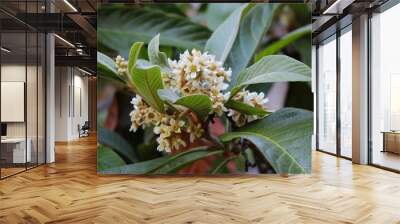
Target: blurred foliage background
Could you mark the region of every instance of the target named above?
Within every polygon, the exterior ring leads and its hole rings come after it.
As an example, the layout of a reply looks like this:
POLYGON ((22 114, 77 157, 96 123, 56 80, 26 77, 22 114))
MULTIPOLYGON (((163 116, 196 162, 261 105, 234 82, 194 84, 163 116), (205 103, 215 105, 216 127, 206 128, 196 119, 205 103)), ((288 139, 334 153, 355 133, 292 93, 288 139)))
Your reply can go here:
MULTIPOLYGON (((131 44, 139 40, 147 43, 156 34, 161 33, 160 50, 167 53, 170 58, 177 59, 184 50, 193 48, 202 49, 205 43, 213 31, 241 4, 239 3, 193 3, 161 4, 104 4, 99 7, 98 14, 98 50, 114 59, 118 54, 127 59, 131 44)), ((103 148, 99 149, 98 160, 104 154, 108 158, 114 158, 113 164, 120 164, 129 163, 129 152, 133 152, 141 162, 159 157, 163 154, 155 150, 157 146, 152 132, 140 130, 135 133, 129 132, 130 122, 129 114, 132 109, 130 102, 132 97, 131 93, 110 80, 98 78, 98 117, 99 137, 105 141, 117 141, 122 150, 116 152, 103 148)), ((272 22, 254 56, 254 61, 259 54, 275 44, 279 45, 279 41, 292 34, 292 40, 282 46, 276 46, 274 54, 284 54, 303 62, 311 67, 311 8, 309 4, 275 4, 277 8, 273 17, 272 22), (301 34, 296 35, 298 29, 301 34)), ((251 90, 261 91, 267 94, 274 110, 286 106, 313 110, 313 98, 310 83, 294 82, 292 83, 278 83, 267 85, 253 86, 251 90)), ((99 170, 108 168, 107 161, 99 161, 99 170)), ((147 58, 147 51, 141 51, 140 58, 147 58)))

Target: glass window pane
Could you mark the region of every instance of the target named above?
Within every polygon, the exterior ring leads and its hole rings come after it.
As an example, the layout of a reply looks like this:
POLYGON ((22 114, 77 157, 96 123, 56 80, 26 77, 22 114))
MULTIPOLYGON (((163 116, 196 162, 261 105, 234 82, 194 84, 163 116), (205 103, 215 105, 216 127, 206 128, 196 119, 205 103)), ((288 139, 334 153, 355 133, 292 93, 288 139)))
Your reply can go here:
POLYGON ((371 100, 371 110, 372 163, 393 169, 400 170, 400 112, 399 108, 400 82, 400 64, 398 58, 400 50, 399 39, 400 41, 400 34, 399 30, 393 27, 398 27, 398 21, 400 21, 400 5, 397 5, 392 8, 380 14, 374 15, 371 20, 372 30, 372 49, 371 100))
POLYGON ((24 30, 23 32, 2 32, 1 37, 1 46, 8 51, 1 50, 2 57, 1 66, 1 122, 5 131, 2 133, 1 148, 1 154, 2 178, 25 170, 26 161, 30 161, 30 149, 26 142, 25 100, 26 82, 26 34, 24 30))
POLYGON ((341 137, 341 155, 347 157, 352 158, 352 34, 351 30, 341 35, 340 40, 340 109, 341 133, 340 131, 341 137))
MULTIPOLYGON (((20 1, 0 1, 0 7, 11 13, 0 12, 0 34, 1 56, 0 60, 1 74, 0 78, 1 84, 1 91, 2 97, 0 98, 1 124, 0 165, 1 178, 20 172, 45 162, 45 71, 44 67, 45 63, 45 35, 15 18, 9 15, 16 14, 23 17, 25 13, 44 13, 45 0, 35 1, 20 1)), ((33 19, 39 18, 34 16, 33 19)))
POLYGON ((318 51, 318 113, 318 149, 325 151, 332 153, 336 153, 336 41, 333 36, 332 40, 326 43, 319 46, 318 51))

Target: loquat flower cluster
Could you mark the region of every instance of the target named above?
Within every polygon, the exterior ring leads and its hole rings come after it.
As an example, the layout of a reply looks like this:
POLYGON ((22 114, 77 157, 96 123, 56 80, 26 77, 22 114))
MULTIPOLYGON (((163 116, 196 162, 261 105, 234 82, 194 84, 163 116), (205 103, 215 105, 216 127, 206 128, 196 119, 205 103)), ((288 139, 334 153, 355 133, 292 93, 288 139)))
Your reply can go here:
MULTIPOLYGON (((232 73, 230 69, 225 69, 222 63, 216 60, 215 56, 193 49, 191 52, 187 51, 180 55, 179 60, 169 60, 170 71, 161 73, 165 88, 172 89, 182 96, 186 96, 196 94, 204 94, 210 97, 212 104, 211 114, 218 116, 226 115, 232 118, 236 125, 240 127, 247 123, 260 118, 259 116, 243 114, 235 110, 226 108, 225 105, 230 96, 230 92, 224 92, 228 88, 232 73)), ((133 111, 130 113, 131 123, 130 131, 136 132, 139 127, 146 128, 153 128, 153 132, 158 135, 157 141, 159 151, 171 152, 186 147, 189 142, 191 143, 198 139, 202 138, 205 132, 202 123, 197 119, 191 119, 190 116, 185 116, 186 110, 176 111, 171 114, 167 114, 161 113, 150 106, 138 95, 132 98, 133 111), (183 136, 188 136, 188 139, 183 136)), ((233 99, 252 106, 258 108, 266 109, 267 100, 263 93, 251 92, 247 90, 243 90, 233 97, 233 99)), ((127 63, 120 55, 116 59, 116 65, 118 72, 122 75, 127 74, 127 63)))
POLYGON ((131 122, 130 131, 136 132, 139 127, 147 128, 148 127, 153 127, 153 132, 158 135, 157 141, 159 145, 157 148, 160 151, 164 151, 169 152, 180 149, 187 146, 187 143, 182 138, 184 134, 189 135, 189 141, 192 142, 202 137, 204 131, 200 123, 196 123, 191 119, 186 116, 185 117, 183 112, 177 112, 170 115, 161 113, 146 104, 139 95, 133 98, 131 102, 134 109, 130 112, 131 122))
POLYGON ((213 103, 213 105, 211 113, 216 113, 219 117, 228 110, 224 105, 225 100, 230 96, 221 92, 228 88, 228 82, 230 81, 231 73, 231 69, 225 70, 223 67, 221 62, 215 60, 215 56, 210 55, 206 52, 202 54, 200 51, 193 49, 190 54, 187 50, 179 56, 181 57, 178 61, 174 60, 169 60, 170 67, 172 68, 172 74, 165 76, 166 83, 170 83, 169 87, 178 90, 183 96, 195 94, 199 94, 199 93, 208 95, 213 103))

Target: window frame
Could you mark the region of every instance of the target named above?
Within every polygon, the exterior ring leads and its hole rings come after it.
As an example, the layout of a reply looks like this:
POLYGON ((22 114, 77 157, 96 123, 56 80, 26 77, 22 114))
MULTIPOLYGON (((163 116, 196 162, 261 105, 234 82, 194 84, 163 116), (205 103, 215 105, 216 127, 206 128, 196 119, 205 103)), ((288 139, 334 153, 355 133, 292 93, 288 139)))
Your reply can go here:
MULTIPOLYGON (((328 154, 348 160, 352 160, 353 158, 342 155, 341 144, 341 128, 340 107, 341 99, 340 95, 341 69, 340 62, 341 58, 340 51, 340 37, 348 32, 352 32, 352 24, 351 22, 342 27, 340 27, 335 24, 336 28, 336 32, 327 37, 323 39, 318 41, 315 45, 316 45, 315 57, 316 63, 316 68, 315 72, 316 76, 316 114, 315 112, 316 120, 316 151, 322 152, 328 154), (329 42, 331 41, 336 41, 336 94, 336 149, 335 153, 330 152, 320 148, 319 135, 319 123, 320 101, 319 92, 320 80, 319 67, 320 69, 319 60, 319 49, 321 44, 329 42)), ((340 23, 340 19, 339 21, 336 23, 340 23)))

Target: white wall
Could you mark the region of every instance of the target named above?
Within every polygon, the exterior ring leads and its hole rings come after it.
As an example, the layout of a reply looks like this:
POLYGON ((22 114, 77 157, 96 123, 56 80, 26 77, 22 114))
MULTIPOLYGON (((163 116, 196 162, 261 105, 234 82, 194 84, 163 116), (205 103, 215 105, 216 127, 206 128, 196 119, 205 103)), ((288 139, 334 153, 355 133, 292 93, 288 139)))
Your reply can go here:
POLYGON ((73 86, 74 84, 74 90, 73 92, 74 96, 72 96, 74 100, 73 117, 71 127, 72 127, 71 132, 71 136, 72 134, 73 138, 77 138, 79 134, 78 131, 78 125, 83 125, 85 121, 88 121, 88 78, 85 76, 81 76, 82 74, 80 71, 77 76, 76 74, 77 70, 75 70, 74 81, 73 86))
POLYGON ((85 121, 88 121, 88 78, 81 72, 78 69, 70 67, 56 67, 56 80, 55 84, 56 88, 55 95, 55 122, 56 128, 55 137, 55 141, 70 141, 79 138, 78 125, 83 125, 85 121))
MULTIPOLYGON (((36 74, 36 67, 30 66, 25 67, 25 65, 11 64, 5 64, 1 66, 1 82, 26 82, 25 78, 26 74, 26 68, 29 74, 34 73, 36 74)), ((25 130, 26 122, 7 122, 7 133, 8 137, 25 137, 25 130)), ((29 105, 36 107, 36 88, 27 88, 27 103, 35 102, 34 105, 29 105)), ((37 119, 36 114, 28 113, 28 122, 35 121, 35 124, 37 119)), ((29 84, 36 86, 36 81, 29 80, 29 84)), ((28 128, 33 127, 33 125, 29 123, 28 128)), ((7 108, 1 108, 1 110, 7 110, 7 108)), ((36 130, 36 125, 35 128, 36 130)))
MULTIPOLYGON (((1 81, 12 81, 25 82, 26 69, 25 65, 11 64, 7 64, 9 65, 2 65, 1 68, 1 81)), ((23 122, 13 122, 11 123, 7 123, 7 136, 10 137, 25 137, 25 123, 23 122)), ((7 110, 7 108, 1 108, 1 110, 7 110)))
POLYGON ((69 69, 66 67, 56 67, 55 70, 55 141, 68 141, 68 135, 69 131, 68 118, 69 114, 68 109, 69 105, 68 104, 69 96, 68 96, 70 80, 68 74, 69 69))

